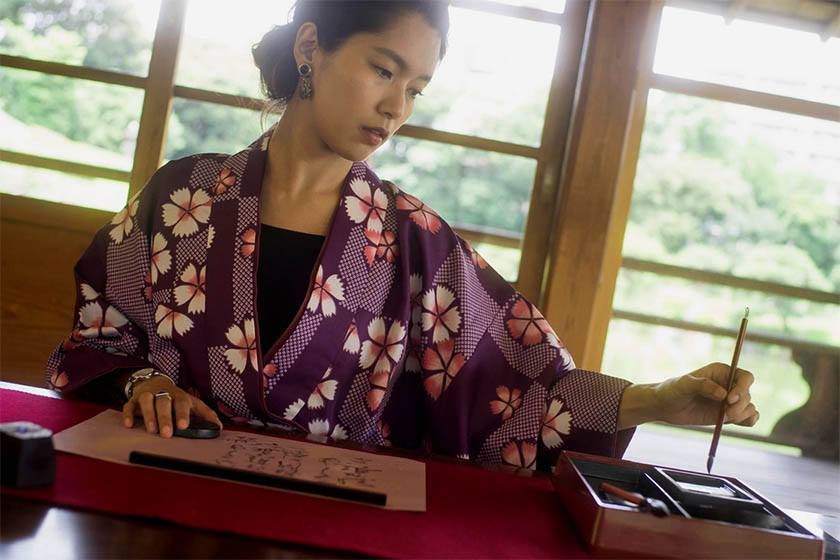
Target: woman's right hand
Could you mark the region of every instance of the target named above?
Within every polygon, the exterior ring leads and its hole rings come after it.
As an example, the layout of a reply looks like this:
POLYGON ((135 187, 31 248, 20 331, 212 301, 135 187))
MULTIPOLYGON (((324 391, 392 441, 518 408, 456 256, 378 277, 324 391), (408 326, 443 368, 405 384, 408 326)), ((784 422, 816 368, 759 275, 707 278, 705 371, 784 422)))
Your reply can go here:
POLYGON ((132 397, 123 407, 124 426, 131 429, 134 425, 135 416, 142 415, 147 432, 152 433, 158 432, 163 438, 171 438, 173 434, 173 422, 172 413, 174 408, 178 428, 183 429, 188 428, 191 413, 217 424, 222 428, 222 424, 217 414, 205 403, 176 386, 168 377, 156 376, 138 383, 133 387, 132 397), (161 397, 155 398, 155 394, 161 391, 168 392, 171 398, 161 397))

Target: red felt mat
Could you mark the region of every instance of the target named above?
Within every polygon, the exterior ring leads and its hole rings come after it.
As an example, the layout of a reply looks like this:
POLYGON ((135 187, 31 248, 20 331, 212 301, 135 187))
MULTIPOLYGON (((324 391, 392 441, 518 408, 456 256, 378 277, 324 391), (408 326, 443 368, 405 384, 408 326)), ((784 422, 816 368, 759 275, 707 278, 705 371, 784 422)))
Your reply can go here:
MULTIPOLYGON (((22 490, 2 487, 2 493, 68 506, 119 514, 157 518, 189 527, 221 531, 291 543, 391 557, 587 557, 547 479, 522 477, 473 467, 430 460, 427 464, 427 511, 423 513, 397 512, 145 468, 122 465, 58 452, 56 482, 49 488, 22 490)), ((95 415, 104 408, 90 403, 56 399, 4 389, 0 390, 0 422, 30 420, 57 432, 95 415)))

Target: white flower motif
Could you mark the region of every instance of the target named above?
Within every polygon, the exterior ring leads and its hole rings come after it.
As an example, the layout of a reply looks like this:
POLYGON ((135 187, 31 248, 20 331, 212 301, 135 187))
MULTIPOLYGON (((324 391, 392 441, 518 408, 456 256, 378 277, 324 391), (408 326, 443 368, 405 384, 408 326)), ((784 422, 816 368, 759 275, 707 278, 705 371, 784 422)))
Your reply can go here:
POLYGON ((225 336, 234 347, 225 351, 225 357, 232 368, 239 373, 243 373, 248 362, 254 370, 258 370, 258 354, 255 331, 254 319, 246 319, 242 328, 235 324, 230 327, 225 336))
POLYGON ((117 213, 111 221, 111 225, 116 225, 108 234, 114 240, 116 244, 120 244, 123 240, 129 236, 134 226, 133 217, 136 215, 139 204, 139 200, 135 200, 125 205, 127 206, 117 213))
POLYGON ((305 403, 302 399, 298 399, 287 406, 284 412, 283 416, 285 420, 290 421, 294 420, 294 419, 303 407, 305 403))
POLYGON ((455 297, 452 291, 442 285, 436 286, 438 287, 427 290, 422 297, 422 322, 423 330, 432 330, 432 341, 436 343, 447 340, 459 330, 461 319, 460 313, 454 302, 455 297))
POLYGON ((160 233, 156 233, 153 239, 151 261, 151 281, 152 285, 156 284, 159 276, 167 273, 171 266, 171 256, 170 252, 167 248, 167 239, 160 233))
POLYGON ((384 191, 373 187, 363 179, 355 178, 349 184, 353 194, 345 197, 345 205, 347 213, 351 220, 358 224, 367 221, 366 229, 381 231, 388 205, 388 199, 384 191))
POLYGON ((343 350, 354 355, 358 353, 361 345, 355 320, 352 320, 345 335, 343 350))
POLYGON ((115 337, 119 336, 118 328, 128 323, 128 319, 113 306, 108 306, 103 316, 102 306, 97 302, 90 302, 79 309, 79 318, 81 325, 86 328, 79 329, 79 333, 83 338, 110 337, 115 337))
POLYGON ((215 234, 215 229, 213 225, 212 224, 208 226, 207 231, 207 240, 206 249, 210 249, 213 243, 215 234))
POLYGON ((157 334, 163 338, 172 338, 173 329, 177 334, 182 335, 190 331, 193 326, 193 322, 187 315, 176 311, 164 305, 161 304, 156 307, 155 318, 157 325, 157 334))
POLYGON ((184 283, 175 288, 174 293, 176 302, 180 306, 188 304, 188 313, 203 313, 205 310, 205 305, 206 267, 202 267, 198 272, 193 264, 189 264, 179 278, 184 283))
POLYGON ((335 300, 344 301, 343 285, 338 275, 334 274, 330 276, 324 281, 323 267, 319 265, 316 276, 313 289, 308 302, 307 308, 314 313, 318 311, 319 307, 322 309, 323 315, 328 317, 334 315, 336 311, 336 307, 335 300))
POLYGON ((359 361, 361 368, 368 368, 373 366, 376 373, 389 372, 393 364, 397 363, 402 355, 403 347, 403 341, 405 337, 405 329, 399 321, 394 321, 386 334, 386 324, 383 318, 377 317, 371 321, 368 327, 368 332, 370 339, 363 343, 359 361))
POLYGON ((100 293, 93 289, 90 285, 85 283, 80 283, 80 291, 85 301, 92 301, 96 299, 100 296, 100 293))
POLYGON ((210 196, 203 190, 199 189, 192 194, 188 188, 184 187, 173 192, 169 197, 174 204, 163 204, 163 218, 165 226, 173 228, 173 233, 177 238, 191 235, 198 231, 199 223, 207 223, 210 217, 212 204, 210 196))
POLYGON ((571 412, 567 410, 562 412, 563 404, 559 399, 552 399, 542 423, 541 436, 544 444, 549 448, 554 448, 560 446, 564 442, 561 436, 570 434, 571 424, 571 412))
POLYGON ((338 382, 335 380, 328 379, 332 372, 332 368, 328 367, 323 376, 321 381, 315 388, 308 399, 307 406, 311 409, 318 409, 323 408, 325 404, 324 400, 334 400, 338 382))

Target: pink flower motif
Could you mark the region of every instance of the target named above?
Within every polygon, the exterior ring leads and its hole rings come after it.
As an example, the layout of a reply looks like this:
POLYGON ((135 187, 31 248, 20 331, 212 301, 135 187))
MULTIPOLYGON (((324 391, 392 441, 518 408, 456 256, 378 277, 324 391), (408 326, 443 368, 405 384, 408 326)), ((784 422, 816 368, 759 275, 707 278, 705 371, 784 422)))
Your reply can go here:
POLYGON ((531 442, 518 442, 515 440, 511 440, 503 446, 501 453, 502 459, 504 463, 515 467, 531 469, 535 464, 537 452, 537 448, 535 444, 531 442))
POLYGON ((399 254, 399 248, 396 241, 396 233, 387 230, 382 233, 380 242, 376 252, 376 257, 380 258, 384 258, 387 262, 392 263, 395 261, 399 254))
POLYGON ((115 337, 119 336, 119 328, 129 323, 125 316, 112 306, 108 306, 103 317, 103 310, 101 305, 97 302, 91 302, 80 308, 79 313, 79 321, 84 328, 79 329, 80 336, 87 339, 100 337, 115 337))
POLYGON ((224 416, 228 418, 233 422, 239 424, 244 424, 249 422, 249 419, 238 415, 232 408, 222 401, 218 400, 216 402, 216 406, 219 411, 224 416))
POLYGON ((372 371, 368 377, 371 388, 367 395, 367 404, 370 411, 375 412, 380 406, 386 392, 390 379, 390 371, 382 372, 372 371))
POLYGON ((354 318, 349 325, 344 338, 343 350, 352 354, 357 354, 360 350, 361 345, 356 324, 354 318))
POLYGON ((509 419, 522 403, 521 390, 517 388, 511 389, 505 386, 498 386, 495 391, 499 399, 490 401, 490 409, 493 414, 501 414, 503 421, 509 419))
POLYGON ((258 352, 256 340, 254 319, 246 319, 242 327, 235 324, 230 327, 226 333, 226 337, 233 347, 225 351, 226 360, 233 369, 240 374, 244 372, 246 365, 250 362, 251 367, 255 370, 259 371, 258 362, 258 352))
POLYGON ((357 224, 367 221, 366 228, 381 231, 388 205, 387 195, 381 190, 373 187, 364 179, 354 178, 350 184, 352 194, 345 197, 345 208, 350 219, 357 224))
POLYGON ((379 246, 382 236, 381 230, 371 229, 365 229, 364 234, 367 240, 367 243, 363 250, 364 258, 367 264, 371 267, 379 251, 379 246))
POLYGON ((183 335, 193 328, 193 322, 187 315, 176 311, 164 305, 160 304, 156 307, 155 318, 157 325, 157 334, 163 338, 172 338, 173 329, 178 335, 183 335))
POLYGON ((234 186, 237 178, 233 171, 224 166, 221 170, 215 186, 213 190, 214 194, 219 195, 225 193, 230 188, 234 186))
POLYGON ((316 313, 320 307, 324 316, 328 317, 334 315, 336 311, 336 307, 335 300, 344 301, 343 284, 338 275, 334 274, 328 277, 325 282, 324 277, 323 267, 319 265, 316 276, 313 289, 308 302, 307 307, 311 312, 316 313))
POLYGON ((50 383, 53 389, 60 390, 67 385, 69 381, 68 377, 65 372, 56 371, 52 375, 50 379, 50 383))
POLYGON ((433 330, 432 339, 434 343, 445 341, 458 332, 461 321, 460 313, 454 302, 455 297, 452 291, 443 285, 439 285, 425 292, 422 298, 422 322, 423 330, 433 330))
POLYGON ((390 425, 381 418, 377 419, 377 428, 379 432, 383 439, 383 446, 389 447, 392 445, 389 439, 391 432, 390 425))
POLYGON ((424 387, 433 400, 437 400, 440 396, 451 384, 465 363, 464 355, 454 352, 454 339, 449 339, 425 350, 422 360, 423 369, 431 373, 424 381, 424 387))
POLYGON ((405 329, 399 321, 393 321, 389 330, 386 326, 385 319, 378 317, 371 321, 368 327, 369 340, 365 341, 362 345, 359 361, 361 368, 367 368, 374 366, 374 372, 389 373, 402 356, 405 334, 405 329))
POLYGON ((208 194, 203 190, 198 190, 191 194, 188 188, 184 187, 173 192, 169 197, 174 204, 163 204, 163 219, 165 226, 173 228, 173 234, 177 237, 189 236, 197 232, 199 227, 199 223, 207 223, 210 217, 212 203, 208 194))
POLYGON ((253 253, 255 249, 256 233, 253 228, 249 228, 244 231, 240 237, 242 244, 240 248, 241 254, 246 257, 250 257, 253 253))
POLYGON ((325 404, 324 400, 334 400, 336 391, 338 384, 337 380, 328 379, 332 372, 331 366, 330 368, 329 366, 322 377, 322 380, 315 388, 308 399, 307 406, 311 409, 319 409, 323 408, 325 404))
POLYGON ((171 256, 170 252, 167 248, 167 240, 162 234, 158 233, 153 237, 151 263, 151 281, 152 285, 156 284, 160 275, 166 274, 169 270, 171 266, 171 256))
POLYGON ((487 261, 474 249, 468 240, 464 239, 463 240, 467 247, 470 252, 472 262, 477 268, 482 269, 487 269, 488 265, 487 261))
POLYGON ((267 363, 263 368, 263 375, 268 378, 272 377, 278 373, 279 369, 277 365, 273 363, 267 363))
POLYGON ((81 333, 78 329, 72 331, 70 336, 62 344, 62 351, 68 352, 79 346, 84 340, 84 338, 81 333))
POLYGON ((133 219, 137 212, 139 204, 139 200, 135 200, 125 205, 127 206, 117 213, 111 221, 111 225, 117 226, 112 228, 109 234, 116 244, 120 244, 123 240, 129 236, 134 226, 133 219))
POLYGON ((563 440, 561 436, 570 434, 571 425, 571 412, 568 410, 561 412, 563 408, 563 402, 558 399, 553 399, 550 403, 542 424, 541 435, 543 442, 548 448, 553 448, 558 447, 563 444, 563 440))
POLYGON ((176 302, 180 307, 188 303, 188 313, 202 313, 205 311, 206 275, 206 266, 197 271, 195 266, 191 263, 185 269, 180 277, 182 284, 175 288, 174 293, 176 302))
POLYGON ((509 333, 513 338, 518 340, 525 346, 531 346, 536 344, 542 342, 545 335, 549 335, 549 341, 558 340, 553 330, 538 309, 532 304, 520 297, 513 306, 511 310, 512 318, 506 322, 509 333))
POLYGON ((151 272, 147 272, 144 278, 143 296, 146 301, 151 302, 153 289, 152 288, 151 272))
POLYGON ((402 191, 397 197, 396 202, 397 209, 411 211, 409 218, 422 229, 435 234, 441 229, 441 221, 437 212, 415 197, 402 191))

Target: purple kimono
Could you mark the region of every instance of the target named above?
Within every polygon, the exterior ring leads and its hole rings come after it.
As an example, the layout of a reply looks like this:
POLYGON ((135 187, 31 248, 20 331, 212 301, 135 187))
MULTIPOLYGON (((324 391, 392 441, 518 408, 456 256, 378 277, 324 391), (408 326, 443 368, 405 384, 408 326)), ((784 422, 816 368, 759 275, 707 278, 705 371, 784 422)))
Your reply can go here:
POLYGON ((531 468, 550 465, 561 448, 620 456, 633 431, 616 432, 619 403, 627 381, 579 369, 540 312, 508 283, 428 205, 380 178, 363 162, 354 162, 342 185, 340 201, 311 277, 309 292, 292 324, 263 357, 260 353, 256 291, 273 287, 256 285, 260 227, 259 199, 271 130, 236 155, 201 154, 170 162, 157 171, 144 189, 99 232, 76 265, 77 297, 74 331, 49 357, 47 374, 51 388, 69 393, 116 369, 153 367, 171 376, 179 385, 229 417, 296 428, 315 434, 369 444, 416 448, 473 460, 531 468))

